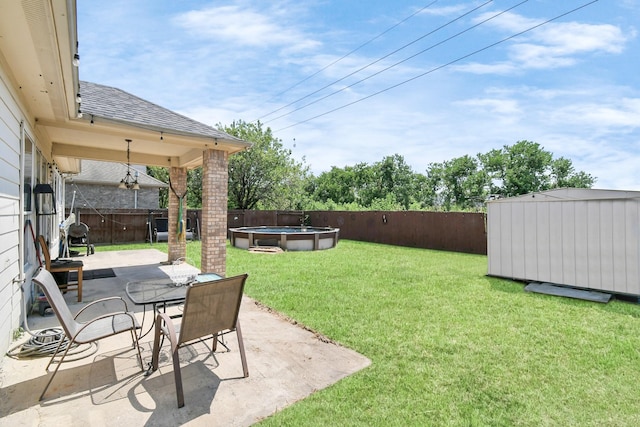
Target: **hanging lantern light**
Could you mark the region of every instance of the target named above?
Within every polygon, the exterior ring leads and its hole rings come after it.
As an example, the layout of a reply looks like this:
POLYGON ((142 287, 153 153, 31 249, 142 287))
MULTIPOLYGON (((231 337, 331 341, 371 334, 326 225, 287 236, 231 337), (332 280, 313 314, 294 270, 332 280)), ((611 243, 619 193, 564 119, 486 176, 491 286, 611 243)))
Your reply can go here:
POLYGON ((36 215, 56 215, 56 208, 55 195, 53 189, 50 184, 41 184, 43 183, 35 185, 33 192, 35 196, 36 215))
POLYGON ((119 189, 130 189, 139 190, 140 188, 137 180, 137 176, 134 178, 131 173, 130 160, 130 145, 131 139, 126 139, 127 145, 127 172, 125 176, 121 181, 119 185, 119 189))

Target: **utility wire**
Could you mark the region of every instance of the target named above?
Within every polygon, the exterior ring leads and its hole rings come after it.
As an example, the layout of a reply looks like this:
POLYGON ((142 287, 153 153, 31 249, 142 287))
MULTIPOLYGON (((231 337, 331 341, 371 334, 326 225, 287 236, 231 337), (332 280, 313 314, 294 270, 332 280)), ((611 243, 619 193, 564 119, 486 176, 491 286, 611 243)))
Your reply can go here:
POLYGON ((461 61, 505 42, 542 26, 573 13, 599 1, 600 0, 593 0, 573 9, 521 31, 484 47, 467 54, 449 62, 429 70, 416 76, 361 98, 317 115, 276 130, 273 132, 279 132, 324 116, 358 103, 413 81, 446 67, 461 61))
MULTIPOLYGON (((351 55, 402 24, 429 7, 439 0, 435 0, 413 13, 382 32, 341 57, 337 59, 310 75, 286 89, 270 98, 270 99, 274 99, 280 96, 303 83, 351 55)), ((288 106, 286 105, 263 116, 256 120, 260 120, 273 114, 288 106)))
MULTIPOLYGON (((408 43, 364 66, 350 73, 345 76, 326 85, 314 91, 271 112, 267 116, 275 113, 294 104, 312 96, 333 85, 342 81, 367 68, 410 46, 427 37, 470 14, 492 2, 494 0, 489 0, 484 3, 476 7, 452 20, 408 43)), ((283 116, 280 116, 275 119, 272 119, 264 123, 266 123, 273 121, 283 116)))
POLYGON ((523 1, 511 7, 496 14, 477 23, 472 26, 449 37, 414 54, 404 59, 382 69, 360 80, 317 99, 288 112, 274 118, 266 122, 267 123, 281 118, 296 112, 346 90, 356 85, 372 78, 384 72, 420 55, 457 37, 483 24, 516 8, 529 1, 530 0, 523 0, 523 1))

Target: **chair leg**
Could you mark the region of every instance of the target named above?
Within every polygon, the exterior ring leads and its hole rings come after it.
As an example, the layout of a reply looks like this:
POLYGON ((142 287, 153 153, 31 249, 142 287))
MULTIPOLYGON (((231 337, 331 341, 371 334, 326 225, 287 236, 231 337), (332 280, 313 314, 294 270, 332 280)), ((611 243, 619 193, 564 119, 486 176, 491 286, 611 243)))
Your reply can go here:
POLYGON ((59 351, 61 346, 66 338, 66 335, 62 334, 62 337, 61 337, 55 350, 46 367, 45 366, 45 371, 49 372, 49 367, 50 367, 59 351))
POLYGON ((161 332, 163 321, 167 328, 167 338, 169 338, 171 348, 175 383, 178 407, 180 408, 184 406, 184 398, 179 357, 179 345, 175 331, 172 324, 168 323, 170 319, 164 314, 158 314, 156 322, 156 327, 154 339, 154 345, 152 359, 152 365, 151 370, 153 371, 157 370, 159 356, 161 335, 165 335, 161 332))
POLYGON ((138 356, 138 360, 142 371, 145 371, 144 366, 139 345, 137 334, 135 330, 135 328, 134 328, 130 330, 132 338, 133 344, 137 351, 138 356))
POLYGON ((172 353, 174 375, 176 390, 178 407, 180 408, 184 406, 184 400, 183 387, 182 383, 180 366, 179 355, 178 353, 180 348, 176 345, 172 353))
POLYGON ((82 295, 83 275, 83 269, 81 266, 78 270, 77 274, 78 278, 78 283, 77 287, 78 293, 77 301, 82 303, 82 295))
MULTIPOLYGON (((48 389, 58 371, 59 368, 71 347, 72 347, 75 341, 71 340, 68 344, 60 360, 57 364, 55 369, 53 372, 39 398, 39 401, 42 401, 46 392, 48 389)), ((52 358, 47 366, 47 370, 53 359, 57 353, 57 349, 52 358)), ((58 350, 62 343, 62 342, 58 345, 58 350)))
POLYGON ((212 348, 212 352, 214 352, 217 350, 218 338, 218 333, 214 333, 213 336, 212 348))
POLYGON ((242 364, 244 376, 245 378, 249 376, 249 373, 246 358, 244 345, 241 330, 239 319, 236 324, 236 330, 239 348, 242 364))

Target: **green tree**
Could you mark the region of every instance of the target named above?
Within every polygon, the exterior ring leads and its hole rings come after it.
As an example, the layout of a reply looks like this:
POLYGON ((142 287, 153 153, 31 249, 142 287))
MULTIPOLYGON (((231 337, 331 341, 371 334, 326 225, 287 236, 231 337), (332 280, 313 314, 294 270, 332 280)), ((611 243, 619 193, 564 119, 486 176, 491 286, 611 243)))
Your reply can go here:
POLYGON ((202 179, 203 171, 202 167, 198 167, 187 171, 187 206, 192 209, 201 208, 202 206, 202 179))
POLYGON ((365 163, 360 163, 353 166, 348 166, 341 168, 333 166, 330 171, 323 172, 317 177, 312 180, 313 184, 310 188, 313 199, 322 203, 326 202, 330 200, 339 205, 354 204, 361 205, 363 195, 371 184, 372 174, 371 167, 365 163))
POLYGON ((506 145, 501 149, 494 149, 485 154, 478 154, 479 159, 490 180, 490 192, 507 197, 545 190, 552 188, 568 186, 587 188, 591 187, 595 181, 594 177, 584 172, 575 172, 570 160, 562 158, 554 160, 551 152, 547 151, 537 143, 524 140, 510 146, 506 145))
POLYGON ((551 182, 552 188, 572 187, 573 188, 588 188, 592 187, 596 180, 594 177, 584 171, 576 172, 570 160, 561 157, 552 161, 551 168, 551 182))
POLYGON ((431 164, 428 171, 428 175, 434 183, 435 187, 440 194, 441 203, 445 210, 451 210, 453 207, 465 210, 481 206, 485 199, 489 180, 487 173, 479 168, 479 161, 475 158, 467 155, 437 164, 431 164))
POLYGON ((419 173, 415 173, 413 177, 414 191, 410 208, 412 210, 423 210, 433 208, 436 204, 436 200, 437 196, 436 189, 427 175, 419 173))
POLYGON ((263 129, 261 122, 249 123, 239 120, 228 126, 217 125, 222 130, 229 134, 254 144, 248 149, 229 157, 229 208, 236 209, 301 209, 305 199, 304 190, 308 173, 308 167, 301 163, 296 162, 291 155, 291 150, 284 148, 281 141, 273 136, 270 128, 263 129))
MULTIPOLYGON (((195 209, 202 207, 202 166, 188 171, 187 172, 187 204, 188 208, 195 209)), ((167 167, 153 166, 147 166, 147 174, 169 185, 169 171, 167 167)), ((168 188, 161 188, 159 192, 159 208, 168 208, 168 196, 170 189, 168 188)))
POLYGON ((371 168, 368 176, 368 185, 363 185, 361 191, 361 201, 364 206, 369 206, 377 200, 392 200, 398 205, 407 211, 416 195, 416 181, 414 172, 401 155, 395 153, 394 155, 385 157, 382 161, 375 163, 371 168))
MULTIPOLYGON (((169 182, 169 173, 167 167, 155 166, 147 166, 147 173, 148 175, 168 184, 169 182)), ((168 207, 168 191, 171 191, 167 188, 160 188, 159 193, 159 207, 165 209, 168 207)))

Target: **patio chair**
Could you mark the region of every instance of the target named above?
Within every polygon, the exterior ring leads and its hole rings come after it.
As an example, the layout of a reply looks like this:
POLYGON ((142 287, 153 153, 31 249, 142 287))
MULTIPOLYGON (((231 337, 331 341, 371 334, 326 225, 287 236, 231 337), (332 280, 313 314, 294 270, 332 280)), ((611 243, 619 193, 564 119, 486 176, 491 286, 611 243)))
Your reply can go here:
POLYGON ((39 245, 44 256, 45 260, 45 268, 52 273, 63 273, 58 276, 58 285, 62 290, 66 291, 70 289, 76 289, 78 293, 77 301, 82 302, 83 261, 57 259, 52 261, 50 255, 49 248, 43 235, 38 236, 39 245), (77 282, 73 284, 69 284, 69 271, 77 271, 77 282))
MULTIPOLYGON (((168 218, 155 218, 155 226, 153 232, 155 239, 156 244, 161 241, 168 241, 169 234, 169 230, 175 230, 175 224, 170 229, 168 218)), ((185 234, 186 240, 194 240, 194 230, 192 229, 191 222, 190 218, 186 218, 186 225, 185 234)))
POLYGON ((170 341, 177 397, 178 407, 184 407, 184 399, 178 349, 184 346, 190 345, 209 336, 213 336, 212 352, 216 350, 219 336, 236 331, 244 378, 249 376, 240 324, 238 317, 245 282, 248 275, 244 274, 238 276, 190 285, 187 290, 182 316, 179 318, 180 323, 176 328, 171 317, 165 313, 159 313, 157 317, 151 367, 149 373, 158 369, 158 362, 162 336, 167 336, 170 341))
POLYGON ((41 288, 60 323, 64 332, 64 337, 59 342, 45 369, 49 373, 49 368, 62 349, 62 343, 66 344, 60 360, 56 361, 57 365, 38 400, 43 400, 45 394, 69 350, 77 344, 83 344, 94 343, 98 340, 128 331, 131 333, 133 344, 137 351, 138 360, 142 371, 144 370, 136 331, 139 325, 133 313, 128 311, 127 303, 123 298, 116 296, 99 299, 85 306, 73 317, 51 273, 41 267, 32 280, 41 288), (101 314, 85 322, 78 321, 79 316, 92 306, 111 300, 119 300, 124 306, 123 310, 104 314, 104 309, 100 310, 101 314))

